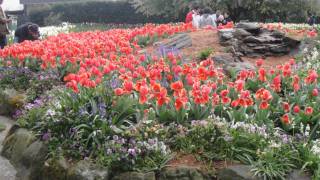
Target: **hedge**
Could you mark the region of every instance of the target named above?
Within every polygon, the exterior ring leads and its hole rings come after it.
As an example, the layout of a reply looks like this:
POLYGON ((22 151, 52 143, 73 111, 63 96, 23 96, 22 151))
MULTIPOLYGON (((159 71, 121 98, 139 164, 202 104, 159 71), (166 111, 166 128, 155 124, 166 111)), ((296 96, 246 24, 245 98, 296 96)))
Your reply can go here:
POLYGON ((87 22, 98 23, 130 24, 151 23, 163 23, 172 22, 176 20, 167 18, 154 16, 152 17, 147 17, 140 13, 136 13, 134 8, 126 1, 106 2, 98 2, 80 2, 58 3, 51 4, 31 5, 27 6, 27 14, 30 21, 38 24, 41 26, 54 25, 62 22, 79 23, 87 22))

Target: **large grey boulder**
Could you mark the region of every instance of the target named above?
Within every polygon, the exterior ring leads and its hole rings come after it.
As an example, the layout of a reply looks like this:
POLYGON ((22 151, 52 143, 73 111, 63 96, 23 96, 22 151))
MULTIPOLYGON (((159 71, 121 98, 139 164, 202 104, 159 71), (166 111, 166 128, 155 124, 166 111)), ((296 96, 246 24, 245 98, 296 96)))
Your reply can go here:
POLYGON ((176 166, 178 167, 173 167, 167 168, 161 171, 158 180, 208 180, 212 178, 205 174, 197 168, 188 166, 176 166))
POLYGON ((218 180, 263 180, 256 177, 255 178, 251 172, 251 167, 246 165, 235 165, 226 168, 219 171, 217 177, 218 180))
POLYGON ((115 176, 115 177, 112 178, 112 180, 156 180, 156 177, 154 172, 143 173, 135 172, 126 172, 115 176))
POLYGON ((186 33, 180 33, 182 34, 178 34, 169 39, 168 42, 164 43, 157 43, 157 46, 161 46, 169 48, 173 48, 180 49, 186 48, 192 46, 192 40, 190 35, 186 33))
POLYGON ((300 41, 290 37, 287 37, 284 33, 274 30, 263 29, 256 23, 241 22, 236 25, 234 30, 230 29, 225 30, 221 30, 218 32, 220 44, 226 46, 232 46, 232 48, 235 52, 232 53, 241 60, 241 56, 254 57, 277 56, 291 54, 299 47, 300 41))
POLYGON ((80 161, 74 165, 68 170, 68 175, 67 173, 68 180, 108 180, 109 176, 109 172, 108 169, 100 167, 96 165, 89 161, 83 160, 84 161, 80 161))
POLYGON ((63 157, 60 157, 56 159, 50 159, 45 162, 45 164, 39 173, 40 174, 39 176, 41 180, 67 180, 67 178, 68 170, 70 169, 70 165, 67 160, 63 157))
POLYGON ((13 126, 9 132, 3 143, 3 148, 1 154, 8 159, 9 159, 12 164, 16 166, 19 166, 24 152, 28 147, 31 143, 35 141, 35 136, 30 131, 21 128, 16 130, 17 131, 11 130, 17 127, 13 126))

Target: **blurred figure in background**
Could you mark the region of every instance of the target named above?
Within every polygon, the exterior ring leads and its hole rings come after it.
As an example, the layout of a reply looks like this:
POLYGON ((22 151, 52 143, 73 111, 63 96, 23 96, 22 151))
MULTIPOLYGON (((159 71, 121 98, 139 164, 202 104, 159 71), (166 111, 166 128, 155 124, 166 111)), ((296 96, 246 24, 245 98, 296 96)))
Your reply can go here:
POLYGON ((217 22, 217 13, 215 12, 210 15, 210 16, 213 22, 213 27, 217 27, 216 20, 217 22))
POLYGON ((224 13, 224 18, 222 22, 222 25, 225 25, 229 23, 230 22, 232 22, 232 20, 227 12, 224 13))
MULTIPOLYGON (((1 6, 0 6, 0 45, 1 49, 3 49, 7 44, 7 40, 6 35, 9 34, 8 22, 9 24, 11 21, 11 19, 8 19, 5 14, 5 13, 2 8, 1 6)), ((4 0, 0 0, 0 4, 1 5, 4 2, 2 1, 4 0)))
POLYGON ((217 15, 217 21, 216 22, 217 26, 222 25, 223 25, 224 21, 224 17, 221 13, 220 15, 217 15))
POLYGON ((191 11, 187 14, 185 22, 187 23, 191 23, 193 20, 193 16, 197 14, 199 14, 199 8, 200 10, 199 6, 193 3, 190 7, 191 11))
POLYGON ((199 27, 202 28, 206 27, 207 26, 214 26, 215 23, 214 22, 211 16, 212 12, 211 14, 211 9, 207 7, 203 9, 201 13, 201 19, 200 17, 199 27))
POLYGON ((26 40, 35 41, 33 40, 38 40, 40 37, 39 26, 37 24, 31 23, 27 23, 18 27, 15 32, 14 36, 14 42, 16 43, 20 43, 26 40))

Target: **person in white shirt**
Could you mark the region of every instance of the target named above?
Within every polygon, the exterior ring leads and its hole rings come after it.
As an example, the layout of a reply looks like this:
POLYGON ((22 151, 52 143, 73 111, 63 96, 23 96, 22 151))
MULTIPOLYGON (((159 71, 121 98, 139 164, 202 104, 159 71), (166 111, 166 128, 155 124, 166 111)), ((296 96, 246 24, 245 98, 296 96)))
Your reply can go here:
POLYGON ((217 27, 216 20, 217 22, 217 14, 215 13, 213 14, 210 15, 210 16, 213 22, 213 27, 217 27))
POLYGON ((192 16, 194 17, 192 19, 192 23, 193 27, 198 29, 199 27, 200 29, 200 21, 201 17, 198 12, 196 14, 195 12, 192 16))
POLYGON ((199 25, 199 27, 202 28, 209 26, 214 26, 215 23, 214 22, 211 16, 211 10, 208 8, 206 8, 202 11, 200 20, 199 25))

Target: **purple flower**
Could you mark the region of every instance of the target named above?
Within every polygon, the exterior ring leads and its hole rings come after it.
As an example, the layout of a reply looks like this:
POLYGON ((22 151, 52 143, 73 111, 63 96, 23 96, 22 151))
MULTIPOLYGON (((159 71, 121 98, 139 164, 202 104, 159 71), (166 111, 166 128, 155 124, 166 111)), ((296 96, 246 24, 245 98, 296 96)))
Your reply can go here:
POLYGON ((30 110, 34 108, 34 104, 30 103, 28 103, 25 107, 25 109, 30 110))
POLYGON ((129 142, 131 145, 135 145, 136 143, 137 142, 133 139, 130 139, 129 142))
POLYGON ((156 143, 156 140, 153 139, 149 139, 148 142, 148 144, 153 145, 156 143))
POLYGON ((111 88, 115 89, 119 87, 120 83, 118 80, 118 79, 115 78, 111 80, 110 85, 111 88))
POLYGON ((131 155, 135 157, 137 154, 136 155, 136 150, 131 148, 132 149, 128 149, 129 156, 130 155, 131 155))
POLYGON ((45 133, 44 133, 42 137, 43 142, 44 141, 48 141, 51 137, 51 133, 49 132, 45 133))
POLYGON ((16 110, 13 116, 14 119, 17 119, 23 114, 21 110, 17 110, 17 112, 16 110))

